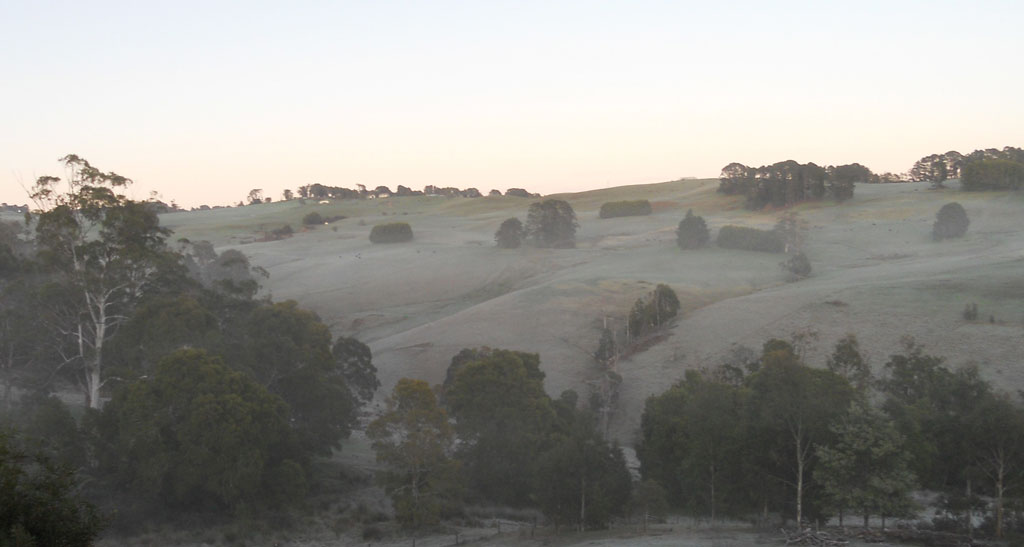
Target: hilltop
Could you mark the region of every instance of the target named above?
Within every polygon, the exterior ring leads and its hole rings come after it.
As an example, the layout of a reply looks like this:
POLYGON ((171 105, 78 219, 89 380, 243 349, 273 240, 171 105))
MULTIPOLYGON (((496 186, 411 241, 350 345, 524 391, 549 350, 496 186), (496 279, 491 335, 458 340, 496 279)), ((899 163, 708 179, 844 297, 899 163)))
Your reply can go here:
POLYGON ((180 237, 211 240, 218 248, 237 248, 270 273, 264 287, 277 299, 293 299, 318 313, 336 334, 356 336, 371 346, 386 394, 400 377, 410 376, 440 384, 452 356, 464 347, 485 346, 539 352, 548 390, 554 395, 569 388, 585 394, 598 372, 591 359, 604 320, 621 322, 635 300, 661 282, 670 285, 680 297, 683 311, 660 342, 617 363, 624 382, 611 433, 626 445, 632 444, 646 397, 662 391, 692 368, 716 365, 736 344, 759 348, 764 339, 811 333, 805 352, 807 363, 821 367, 836 340, 848 333, 856 334, 877 373, 904 335, 914 336, 929 352, 947 357, 951 365, 977 363, 984 377, 1006 390, 1024 388, 1024 373, 1018 365, 1024 322, 1020 304, 1024 296, 1024 238, 1018 223, 1024 195, 1005 192, 976 193, 931 189, 927 183, 858 184, 853 199, 843 203, 817 202, 789 207, 810 225, 806 250, 815 270, 810 278, 789 283, 779 266, 781 255, 712 248, 682 252, 675 245, 675 227, 688 209, 706 218, 713 235, 726 223, 770 229, 780 211, 746 212, 740 198, 716 194, 717 180, 686 180, 549 196, 569 201, 580 223, 576 249, 495 249, 494 232, 505 217, 524 217, 534 199, 509 197, 449 198, 418 196, 375 200, 295 201, 164 215, 161 221, 180 237), (936 210, 951 200, 964 205, 972 222, 965 239, 936 243, 930 237, 936 210), (411 224, 416 239, 404 244, 372 245, 367 238, 373 224, 398 220, 411 224), (602 202, 645 198, 654 205, 651 216, 598 219, 602 202), (302 218, 312 211, 347 218, 302 231, 302 218), (285 224, 297 229, 292 238, 261 242, 266 233, 285 224), (978 303, 980 320, 967 322, 960 315, 967 302, 978 303))

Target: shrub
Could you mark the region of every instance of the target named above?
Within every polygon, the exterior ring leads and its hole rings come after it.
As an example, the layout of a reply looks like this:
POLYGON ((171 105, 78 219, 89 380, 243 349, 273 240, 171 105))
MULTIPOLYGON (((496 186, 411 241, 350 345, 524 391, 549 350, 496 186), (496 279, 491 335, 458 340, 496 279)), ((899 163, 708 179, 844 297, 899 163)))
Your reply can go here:
POLYGON ((682 249, 696 249, 706 246, 710 239, 710 235, 705 221, 702 217, 693 215, 692 209, 687 211, 686 215, 679 224, 676 232, 677 236, 677 245, 682 249))
POLYGON ((291 225, 285 225, 271 231, 271 239, 282 239, 290 237, 293 235, 294 231, 291 225))
POLYGON ((797 252, 789 257, 786 261, 780 263, 780 267, 797 278, 804 278, 809 276, 812 269, 811 264, 807 256, 802 252, 797 252))
POLYGON ((962 316, 964 320, 971 321, 977 320, 978 316, 978 307, 976 303, 970 303, 965 306, 962 316))
POLYGON ((413 239, 413 233, 409 224, 404 222, 388 223, 375 225, 371 230, 369 238, 372 243, 394 243, 410 241, 413 239))
POLYGON ((504 220, 495 235, 495 239, 498 247, 507 249, 514 248, 518 248, 521 244, 524 233, 524 228, 522 222, 517 218, 514 217, 504 220))
POLYGON ((303 221, 303 225, 317 225, 323 223, 323 218, 320 213, 315 211, 311 212, 304 216, 303 221))
POLYGON ((80 483, 71 468, 56 463, 42 452, 27 450, 11 432, 4 430, 0 432, 0 531, 0 545, 37 545, 90 546, 105 524, 105 520, 93 505, 79 496, 80 483))
POLYGON ((620 201, 604 203, 601 207, 599 213, 599 218, 609 218, 631 216, 643 216, 650 215, 652 211, 651 205, 648 200, 635 200, 633 201, 620 201))
POLYGON ((969 223, 969 219, 965 210, 959 203, 953 202, 945 205, 938 211, 935 222, 933 226, 933 238, 938 241, 944 239, 961 237, 966 233, 969 223))
POLYGON ((722 226, 718 233, 717 241, 718 247, 745 250, 778 253, 783 251, 785 245, 782 237, 776 230, 760 230, 753 228, 732 225, 722 226))

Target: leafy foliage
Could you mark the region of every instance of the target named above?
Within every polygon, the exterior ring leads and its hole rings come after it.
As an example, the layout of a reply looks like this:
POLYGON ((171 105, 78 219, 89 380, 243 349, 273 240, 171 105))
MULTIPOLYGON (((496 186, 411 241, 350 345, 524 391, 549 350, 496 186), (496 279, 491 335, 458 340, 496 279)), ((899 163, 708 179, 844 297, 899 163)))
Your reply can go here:
POLYGON ((397 383, 387 403, 387 411, 374 421, 367 430, 379 462, 387 465, 387 470, 380 475, 383 484, 393 501, 397 518, 404 526, 414 529, 437 523, 445 506, 458 503, 460 496, 457 463, 450 458, 454 439, 445 411, 438 406, 435 395, 426 382, 404 378, 397 383))
POLYGON ((147 203, 131 201, 115 191, 130 184, 132 180, 112 172, 102 172, 80 157, 70 154, 61 160, 71 173, 64 191, 58 191, 59 177, 40 176, 33 187, 31 196, 37 207, 36 237, 41 261, 58 289, 42 311, 52 331, 51 336, 61 344, 62 366, 76 375, 88 407, 99 408, 101 404, 100 390, 106 381, 104 349, 106 344, 144 295, 158 290, 168 271, 176 271, 179 257, 168 250, 164 241, 170 231, 159 226, 158 216, 147 203))
POLYGON ((840 202, 852 198, 855 182, 875 182, 879 178, 863 165, 854 164, 824 168, 812 163, 802 164, 790 160, 754 168, 733 162, 722 169, 718 192, 733 195, 745 195, 747 209, 758 210, 768 206, 780 207, 808 200, 820 200, 828 196, 840 202))
POLYGON ((676 231, 677 239, 677 245, 682 249, 696 249, 706 246, 710 240, 710 234, 704 218, 693 214, 692 209, 687 211, 683 220, 681 220, 676 231))
POLYGON ((652 208, 649 200, 634 200, 632 201, 623 201, 607 202, 601 205, 599 212, 599 218, 605 219, 610 218, 632 216, 646 216, 652 214, 652 208))
POLYGON ((832 353, 827 359, 827 368, 834 373, 844 378, 859 391, 864 391, 871 385, 872 379, 871 368, 861 354, 859 343, 855 335, 849 334, 837 342, 832 353))
POLYGON ((548 199, 541 202, 534 202, 529 208, 525 231, 528 238, 538 247, 565 248, 575 248, 575 233, 578 226, 575 213, 569 203, 563 200, 548 199))
POLYGON ((596 431, 589 415, 569 407, 570 422, 565 433, 557 435, 551 446, 537 457, 535 497, 544 515, 558 526, 562 524, 572 525, 581 530, 606 527, 612 515, 620 513, 629 496, 631 481, 621 450, 602 439, 596 431))
POLYGON ((324 222, 323 216, 317 211, 313 211, 303 216, 302 222, 304 225, 309 226, 323 224, 324 222))
POLYGON ((413 232, 409 224, 404 222, 395 222, 375 225, 371 230, 369 238, 372 243, 397 243, 411 241, 413 238, 413 232))
POLYGON ((522 223, 518 218, 512 217, 503 221, 495 235, 496 244, 500 248, 508 249, 521 247, 520 246, 525 235, 525 231, 522 223))
POLYGON ((631 338, 637 338, 658 328, 672 319, 676 316, 680 307, 680 303, 676 294, 668 285, 658 284, 654 290, 643 298, 637 300, 629 314, 628 319, 629 333, 631 338))
POLYGON ((336 363, 350 390, 360 401, 367 402, 372 400, 374 394, 380 386, 380 382, 377 377, 377 369, 372 363, 372 355, 369 347, 355 338, 339 337, 332 348, 332 354, 336 363))
POLYGON ((444 391, 445 404, 456 421, 456 429, 462 442, 459 448, 459 457, 464 463, 468 484, 485 499, 518 506, 529 504, 532 482, 532 456, 540 452, 547 442, 555 417, 551 402, 543 388, 544 373, 539 370, 539 355, 499 349, 489 349, 479 352, 480 357, 460 365, 449 388, 444 391))
POLYGON ((123 465, 117 466, 132 489, 169 505, 234 509, 249 505, 287 502, 269 488, 276 474, 285 473, 292 479, 302 479, 289 472, 297 464, 287 457, 295 452, 295 444, 288 423, 288 407, 284 402, 242 374, 230 370, 218 359, 198 350, 181 350, 164 359, 158 366, 151 380, 133 383, 117 391, 104 412, 105 430, 123 465))
MULTIPOLYGON (((316 314, 299 308, 294 300, 258 307, 249 318, 247 327, 248 341, 244 371, 272 393, 281 397, 288 405, 289 421, 297 434, 300 444, 312 452, 326 455, 339 446, 342 439, 348 436, 355 416, 353 401, 339 362, 332 354, 330 333, 316 314)), ((357 375, 365 376, 368 370, 364 367, 357 375)))
POLYGON ((946 203, 938 212, 935 223, 933 225, 932 235, 935 240, 939 240, 963 237, 966 232, 970 222, 966 212, 962 205, 956 202, 946 203))
POLYGON ((12 431, 0 431, 0 545, 25 546, 50 546, 86 547, 91 545, 105 525, 105 520, 93 505, 78 496, 79 480, 69 467, 58 464, 41 452, 26 449, 12 431))
POLYGON ((814 472, 815 479, 822 484, 825 496, 832 508, 841 512, 845 509, 852 509, 862 516, 866 527, 871 515, 886 516, 906 516, 913 505, 909 495, 916 485, 916 480, 910 469, 910 454, 904 447, 905 440, 882 414, 862 404, 854 404, 845 418, 830 427, 836 441, 830 445, 818 445, 816 453, 821 462, 814 472))
POLYGON ((989 190, 1017 190, 1024 186, 1024 161, 1014 161, 1006 159, 985 159, 970 162, 964 167, 961 182, 964 189, 972 191, 989 190))

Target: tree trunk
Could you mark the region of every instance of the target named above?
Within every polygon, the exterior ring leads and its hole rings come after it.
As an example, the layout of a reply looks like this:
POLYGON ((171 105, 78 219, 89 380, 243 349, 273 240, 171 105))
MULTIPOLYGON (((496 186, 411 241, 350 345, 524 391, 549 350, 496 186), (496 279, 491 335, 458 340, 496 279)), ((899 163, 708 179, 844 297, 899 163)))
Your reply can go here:
POLYGON ((711 479, 710 484, 710 516, 712 525, 714 525, 716 517, 716 513, 715 509, 716 504, 715 495, 715 481, 716 479, 715 466, 713 462, 710 466, 711 479))
POLYGON ((798 530, 802 524, 802 498, 803 490, 804 468, 804 456, 802 448, 801 435, 797 434, 796 439, 797 473, 796 500, 796 521, 798 530))
POLYGON ((586 500, 586 496, 585 492, 586 484, 585 477, 581 477, 581 496, 580 519, 579 528, 580 532, 585 531, 585 518, 586 500))
POLYGON ((973 538, 973 518, 971 506, 972 491, 971 488, 971 480, 967 478, 966 487, 967 506, 966 519, 966 524, 967 534, 969 538, 973 538))
POLYGON ((1003 506, 1004 488, 1004 459, 1001 453, 998 462, 996 489, 996 538, 1001 540, 1003 528, 1003 514, 1004 510, 1003 506))

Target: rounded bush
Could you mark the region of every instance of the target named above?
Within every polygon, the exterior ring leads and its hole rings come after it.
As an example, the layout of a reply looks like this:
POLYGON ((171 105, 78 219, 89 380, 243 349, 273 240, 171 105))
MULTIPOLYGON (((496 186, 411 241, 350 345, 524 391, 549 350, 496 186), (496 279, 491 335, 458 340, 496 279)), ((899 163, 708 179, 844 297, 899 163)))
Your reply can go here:
POLYGON ((303 221, 303 225, 315 225, 322 224, 324 221, 322 215, 315 211, 311 212, 304 216, 303 221))
POLYGON ((607 202, 602 205, 599 211, 599 217, 603 219, 608 218, 631 216, 644 216, 652 214, 652 208, 649 200, 634 200, 632 201, 625 201, 607 202))
POLYGON ((404 222, 376 224, 371 230, 369 238, 372 243, 396 243, 410 241, 413 239, 413 233, 409 224, 404 222))
POLYGON ((938 211, 936 220, 933 226, 933 239, 938 240, 963 237, 966 232, 970 221, 964 208, 959 203, 953 202, 945 205, 938 211))

